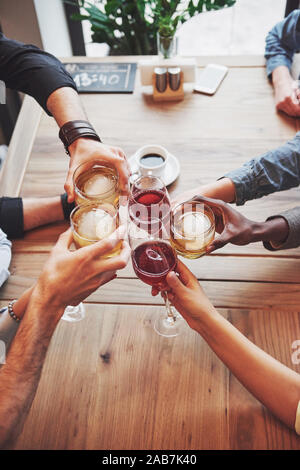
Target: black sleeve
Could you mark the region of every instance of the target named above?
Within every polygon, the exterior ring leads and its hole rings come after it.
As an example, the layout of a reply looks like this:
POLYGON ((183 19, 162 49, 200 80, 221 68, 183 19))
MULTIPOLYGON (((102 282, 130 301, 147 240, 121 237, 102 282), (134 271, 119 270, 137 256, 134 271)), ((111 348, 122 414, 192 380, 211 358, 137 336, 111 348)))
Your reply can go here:
POLYGON ((46 106, 47 100, 51 93, 57 89, 63 87, 71 87, 77 91, 75 83, 60 61, 52 55, 41 50, 33 45, 27 45, 17 41, 6 38, 1 32, 0 35, 0 80, 4 81, 7 87, 13 89, 23 92, 34 97, 47 113, 51 115, 46 106))
POLYGON ((0 227, 6 234, 9 239, 22 238, 24 234, 24 226, 23 203, 22 198, 18 197, 13 198, 11 197, 0 197, 0 227))

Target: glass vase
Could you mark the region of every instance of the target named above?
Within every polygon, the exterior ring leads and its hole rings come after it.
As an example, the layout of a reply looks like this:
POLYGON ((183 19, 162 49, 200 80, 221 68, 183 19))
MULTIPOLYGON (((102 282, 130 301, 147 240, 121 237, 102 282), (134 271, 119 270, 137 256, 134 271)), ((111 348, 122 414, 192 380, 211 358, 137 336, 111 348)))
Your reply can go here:
POLYGON ((165 59, 169 59, 176 56, 178 52, 178 37, 174 36, 163 36, 158 33, 157 38, 157 45, 158 53, 159 57, 165 59))

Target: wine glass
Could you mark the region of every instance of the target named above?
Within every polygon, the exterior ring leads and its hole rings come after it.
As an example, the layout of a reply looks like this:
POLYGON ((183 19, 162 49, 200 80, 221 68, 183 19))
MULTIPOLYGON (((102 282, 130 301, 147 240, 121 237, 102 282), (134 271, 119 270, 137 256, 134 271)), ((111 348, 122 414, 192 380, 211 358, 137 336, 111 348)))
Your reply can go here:
MULTIPOLYGON (((108 203, 89 202, 75 207, 70 214, 70 221, 74 243, 76 249, 95 243, 104 238, 111 235, 119 226, 120 222, 119 217, 118 207, 108 203)), ((83 302, 76 306, 67 306, 62 317, 63 320, 71 322, 80 321, 85 317, 85 312, 83 302)), ((122 246, 122 240, 109 252, 101 256, 104 258, 109 258, 115 256, 121 252, 122 246)))
POLYGON ((175 337, 180 333, 182 325, 182 318, 171 305, 169 301, 166 289, 166 278, 167 274, 176 268, 177 260, 176 252, 172 247, 170 243, 164 227, 162 221, 155 219, 149 219, 147 230, 137 226, 136 221, 129 221, 128 226, 128 238, 132 253, 132 263, 135 273, 141 280, 147 284, 158 288, 162 291, 166 309, 166 313, 156 319, 154 326, 155 331, 159 334, 166 337, 175 337))
POLYGON ((130 220, 136 223, 140 227, 147 231, 148 227, 152 232, 155 228, 155 220, 157 224, 158 229, 160 220, 168 232, 169 228, 170 214, 171 208, 169 196, 165 185, 160 179, 160 178, 150 175, 140 177, 132 184, 128 204, 128 211, 130 220))
POLYGON ((215 219, 213 211, 207 204, 192 200, 177 205, 171 212, 170 231, 170 240, 173 247, 179 255, 189 259, 196 259, 206 254, 206 248, 214 238, 215 232, 215 219))

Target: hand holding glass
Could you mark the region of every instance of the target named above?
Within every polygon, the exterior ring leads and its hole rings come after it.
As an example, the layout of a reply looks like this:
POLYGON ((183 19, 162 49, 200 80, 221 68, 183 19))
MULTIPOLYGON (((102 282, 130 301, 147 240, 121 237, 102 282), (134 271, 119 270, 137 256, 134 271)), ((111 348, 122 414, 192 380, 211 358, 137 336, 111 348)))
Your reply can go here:
POLYGON ((163 292, 163 297, 165 302, 167 317, 165 314, 157 319, 154 325, 156 332, 162 336, 171 337, 177 336, 180 332, 181 322, 181 316, 171 307, 166 290, 166 278, 167 274, 176 268, 177 260, 176 254, 167 237, 163 236, 164 230, 161 223, 157 219, 153 219, 154 231, 149 230, 149 224, 151 227, 151 220, 149 221, 147 230, 140 229, 134 222, 130 221, 129 224, 128 238, 132 251, 132 262, 135 273, 142 281, 149 285, 154 286, 163 292), (159 231, 156 229, 160 225, 159 231))
MULTIPOLYGON (((74 244, 77 249, 97 242, 111 235, 119 226, 119 215, 117 207, 107 203, 89 203, 77 206, 76 206, 71 213, 70 217, 71 227, 73 235, 74 244)), ((69 306, 66 308, 62 319, 68 321, 79 321, 85 317, 83 304, 82 303, 77 306, 69 306)), ((119 254, 122 248, 122 243, 121 239, 114 249, 101 256, 104 258, 110 258, 119 254)))

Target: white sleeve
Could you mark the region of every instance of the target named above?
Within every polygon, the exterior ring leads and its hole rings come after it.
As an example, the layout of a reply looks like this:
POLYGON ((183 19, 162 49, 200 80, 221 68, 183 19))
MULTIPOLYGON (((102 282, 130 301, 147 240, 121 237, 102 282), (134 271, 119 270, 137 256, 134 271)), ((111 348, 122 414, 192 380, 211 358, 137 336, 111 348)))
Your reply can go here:
POLYGON ((0 228, 0 287, 8 278, 10 274, 8 269, 10 264, 11 258, 11 243, 7 238, 3 231, 0 228))

